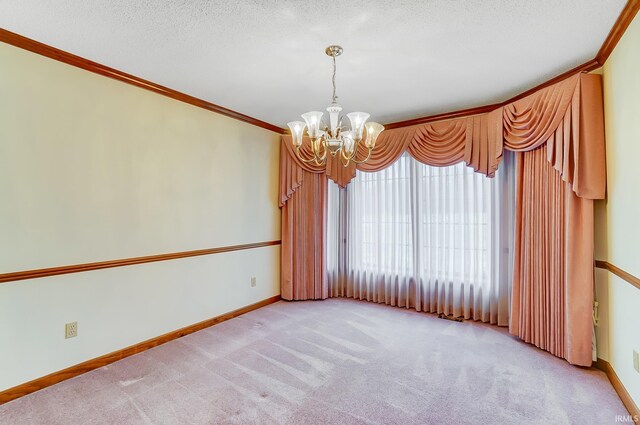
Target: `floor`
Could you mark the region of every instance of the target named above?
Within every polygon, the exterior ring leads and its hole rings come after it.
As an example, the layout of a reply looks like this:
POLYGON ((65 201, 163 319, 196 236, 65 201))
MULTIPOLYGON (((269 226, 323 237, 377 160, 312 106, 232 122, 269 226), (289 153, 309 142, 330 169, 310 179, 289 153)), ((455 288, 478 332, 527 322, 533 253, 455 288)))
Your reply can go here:
POLYGON ((460 323, 439 319, 434 315, 348 299, 331 299, 326 301, 279 302, 0 406, 0 424, 119 424, 439 424, 614 424, 616 415, 627 415, 626 411, 604 374, 598 370, 573 367, 566 362, 512 337, 503 328, 472 322, 460 323))

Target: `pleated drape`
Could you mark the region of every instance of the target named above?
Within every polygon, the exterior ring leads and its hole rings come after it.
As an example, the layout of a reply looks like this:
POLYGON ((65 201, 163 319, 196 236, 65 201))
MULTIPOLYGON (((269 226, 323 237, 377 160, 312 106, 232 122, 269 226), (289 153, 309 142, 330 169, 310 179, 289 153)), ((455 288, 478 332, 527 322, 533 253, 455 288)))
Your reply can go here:
POLYGON ((283 299, 290 300, 324 299, 328 297, 326 266, 326 213, 327 183, 324 167, 313 164, 304 164, 293 155, 290 141, 284 139, 281 144, 279 202, 281 209, 281 295, 283 299))
POLYGON ((510 330, 512 334, 574 364, 585 366, 591 365, 592 355, 592 331, 591 312, 593 296, 593 200, 578 197, 549 161, 543 148, 517 154, 517 187, 514 276, 510 330))
POLYGON ((304 185, 298 188, 282 207, 282 217, 281 282, 281 295, 283 299, 290 300, 324 299, 328 296, 327 276, 325 264, 326 252, 326 235, 325 228, 327 180, 322 174, 316 174, 303 171, 304 185))
POLYGON ((518 168, 515 257, 512 305, 510 327, 511 333, 577 365, 590 365, 592 358, 593 246, 593 199, 604 199, 606 178, 601 76, 580 74, 504 107, 503 120, 504 147, 519 152, 518 168))

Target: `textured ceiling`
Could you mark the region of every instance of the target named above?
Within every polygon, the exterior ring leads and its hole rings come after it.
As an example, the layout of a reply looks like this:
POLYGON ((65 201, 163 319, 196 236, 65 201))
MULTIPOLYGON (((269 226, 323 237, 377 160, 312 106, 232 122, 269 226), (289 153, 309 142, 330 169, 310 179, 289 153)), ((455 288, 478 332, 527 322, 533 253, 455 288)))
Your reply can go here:
POLYGON ((0 27, 81 56, 254 117, 281 126, 309 110, 323 110, 331 99, 331 61, 323 52, 328 44, 341 44, 346 51, 338 58, 337 93, 345 111, 362 110, 372 113, 372 119, 383 123, 498 102, 593 58, 625 5, 625 0, 352 0, 346 1, 244 0, 0 0, 0 27))

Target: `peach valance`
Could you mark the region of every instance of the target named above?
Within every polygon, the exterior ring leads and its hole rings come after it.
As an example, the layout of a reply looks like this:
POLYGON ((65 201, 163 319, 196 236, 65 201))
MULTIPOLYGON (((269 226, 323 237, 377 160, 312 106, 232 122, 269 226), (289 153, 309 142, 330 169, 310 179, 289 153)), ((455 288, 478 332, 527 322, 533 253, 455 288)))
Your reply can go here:
POLYGON ((535 149, 546 143, 547 159, 561 175, 563 180, 571 185, 577 196, 590 199, 603 199, 605 195, 606 177, 603 108, 601 75, 592 74, 578 74, 563 81, 503 107, 503 126, 504 148, 514 151, 521 152, 535 149))
MULTIPOLYGON (((477 172, 490 176, 494 175, 502 156, 502 148, 500 127, 495 120, 495 113, 437 122, 384 131, 381 135, 369 161, 357 166, 358 170, 370 172, 378 171, 387 167, 394 162, 406 151, 417 160, 425 164, 433 166, 449 166, 463 161, 477 172), (494 122, 489 121, 493 118, 494 122)), ((360 154, 361 158, 365 154, 364 150, 360 154)))
MULTIPOLYGON (((501 134, 496 113, 488 114, 385 131, 380 136, 369 160, 362 164, 354 164, 344 167, 338 158, 329 157, 326 165, 319 166, 314 163, 304 163, 296 157, 290 136, 282 136, 280 191, 279 200, 281 207, 301 183, 302 170, 312 173, 324 173, 341 187, 345 187, 355 177, 356 169, 367 172, 379 171, 391 165, 406 151, 420 162, 434 166, 448 166, 463 161, 476 171, 493 177, 502 156, 501 134), (493 124, 488 120, 493 117, 493 124)), ((306 139, 303 143, 302 153, 305 158, 311 157, 309 145, 306 139)), ((357 158, 362 160, 367 154, 362 145, 357 158)))
MULTIPOLYGON (((382 170, 390 165, 406 152, 420 162, 433 166, 446 166, 464 162, 476 171, 490 177, 494 175, 502 158, 503 149, 521 152, 536 149, 546 143, 547 158, 562 175, 563 180, 571 184, 574 191, 578 196, 590 199, 603 199, 605 192, 604 130, 603 121, 601 76, 592 74, 578 74, 526 97, 485 114, 383 131, 369 160, 365 163, 343 167, 338 159, 330 158, 325 166, 300 162, 294 153, 289 136, 283 136, 283 149, 292 159, 292 164, 281 164, 281 184, 280 203, 282 204, 301 183, 301 174, 295 167, 314 173, 324 173, 341 187, 345 187, 355 175, 356 170, 371 172, 382 170)), ((363 159, 366 151, 362 146, 358 158, 363 159)), ((303 143, 304 148, 308 149, 308 143, 303 143)))
MULTIPOLYGON (((296 155, 291 140, 291 136, 283 136, 281 141, 280 164, 279 195, 279 206, 282 207, 293 194, 301 185, 304 177, 304 172, 315 174, 326 173, 324 174, 343 188, 355 177, 355 169, 352 163, 350 167, 345 167, 340 163, 339 159, 328 156, 327 164, 323 165, 318 165, 314 163, 303 163, 296 155)), ((308 158, 312 157, 309 141, 305 138, 301 150, 304 158, 308 158)))

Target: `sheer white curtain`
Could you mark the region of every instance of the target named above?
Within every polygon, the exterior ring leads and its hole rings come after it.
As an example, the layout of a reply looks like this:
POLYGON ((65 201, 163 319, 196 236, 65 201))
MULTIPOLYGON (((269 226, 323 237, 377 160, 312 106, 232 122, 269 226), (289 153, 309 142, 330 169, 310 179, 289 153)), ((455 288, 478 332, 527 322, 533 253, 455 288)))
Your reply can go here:
POLYGON ((360 172, 344 191, 332 185, 329 190, 328 250, 329 290, 331 296, 343 296, 383 303, 504 325, 508 324, 513 242, 514 186, 513 157, 508 153, 496 177, 490 179, 461 164, 448 167, 433 167, 422 164, 406 154, 385 170, 372 173, 360 172))

